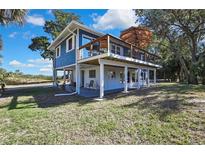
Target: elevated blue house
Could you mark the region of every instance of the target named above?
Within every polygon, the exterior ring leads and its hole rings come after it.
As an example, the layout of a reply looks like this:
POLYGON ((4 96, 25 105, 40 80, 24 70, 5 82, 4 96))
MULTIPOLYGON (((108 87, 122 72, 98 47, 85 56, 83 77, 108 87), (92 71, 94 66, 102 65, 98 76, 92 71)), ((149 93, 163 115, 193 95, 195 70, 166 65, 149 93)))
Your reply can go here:
POLYGON ((95 31, 88 27, 73 20, 59 35, 52 43, 48 49, 54 51, 56 55, 54 65, 54 79, 56 79, 56 73, 59 69, 64 71, 64 77, 67 76, 66 73, 69 73, 69 82, 73 84, 76 88, 76 93, 81 94, 81 89, 93 89, 99 93, 100 98, 104 98, 104 92, 119 89, 123 89, 125 93, 132 88, 139 88, 143 86, 149 86, 156 83, 156 69, 162 67, 154 63, 154 60, 157 56, 146 51, 138 48, 134 45, 124 41, 117 37, 113 36, 109 34, 105 34, 95 31))

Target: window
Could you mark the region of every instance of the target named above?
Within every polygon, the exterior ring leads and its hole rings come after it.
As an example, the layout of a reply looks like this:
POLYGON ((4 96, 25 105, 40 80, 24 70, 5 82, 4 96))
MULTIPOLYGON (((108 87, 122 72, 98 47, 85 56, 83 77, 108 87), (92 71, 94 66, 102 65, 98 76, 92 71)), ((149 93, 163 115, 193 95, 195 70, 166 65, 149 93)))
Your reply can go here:
POLYGON ((66 40, 67 51, 65 52, 68 52, 74 49, 74 37, 72 36, 66 40))
POLYGON ((112 45, 111 48, 111 52, 114 53, 115 53, 115 45, 112 45))
POLYGON ((116 53, 119 55, 121 55, 121 51, 119 46, 117 46, 116 53))
POLYGON ((124 73, 122 72, 120 72, 120 83, 124 83, 124 73))
POLYGON ((110 71, 109 70, 108 75, 110 79, 115 79, 116 77, 116 73, 114 71, 110 71))
POLYGON ((95 78, 96 76, 96 71, 94 70, 89 70, 89 78, 95 78))
POLYGON ((60 52, 61 46, 60 46, 56 48, 56 58, 60 57, 60 52))

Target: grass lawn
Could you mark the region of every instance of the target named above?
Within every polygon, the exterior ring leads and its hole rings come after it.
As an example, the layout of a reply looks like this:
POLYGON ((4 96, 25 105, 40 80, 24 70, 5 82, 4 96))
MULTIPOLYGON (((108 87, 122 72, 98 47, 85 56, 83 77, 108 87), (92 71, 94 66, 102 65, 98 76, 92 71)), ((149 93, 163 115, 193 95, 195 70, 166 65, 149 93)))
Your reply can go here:
POLYGON ((191 86, 179 84, 161 84, 156 87, 152 87, 148 89, 134 90, 126 94, 120 93, 108 95, 104 101, 98 102, 91 99, 87 99, 76 96, 53 97, 54 91, 52 88, 35 88, 31 89, 7 92, 4 98, 0 98, 0 144, 205 144, 205 86, 191 86))

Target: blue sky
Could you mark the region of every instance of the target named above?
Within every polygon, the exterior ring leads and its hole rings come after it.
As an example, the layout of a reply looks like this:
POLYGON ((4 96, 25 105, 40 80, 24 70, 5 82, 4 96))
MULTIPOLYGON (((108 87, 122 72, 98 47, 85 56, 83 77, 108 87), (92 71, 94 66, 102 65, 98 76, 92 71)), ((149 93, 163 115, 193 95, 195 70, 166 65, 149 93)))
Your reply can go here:
MULTIPOLYGON (((30 10, 26 17, 26 21, 23 26, 11 25, 4 27, 0 26, 0 34, 2 35, 3 43, 3 49, 4 50, 0 51, 3 56, 3 62, 0 66, 10 71, 14 71, 18 69, 24 73, 29 74, 37 74, 50 75, 52 74, 51 69, 52 65, 49 60, 43 60, 38 52, 34 52, 29 49, 28 50, 28 46, 31 42, 31 38, 38 36, 47 35, 43 30, 43 25, 46 20, 50 20, 54 18, 50 10, 30 10)), ((132 10, 63 10, 66 12, 71 12, 75 13, 79 15, 82 22, 86 25, 98 31, 112 34, 119 37, 120 31, 130 26, 135 25, 136 18, 132 10)))

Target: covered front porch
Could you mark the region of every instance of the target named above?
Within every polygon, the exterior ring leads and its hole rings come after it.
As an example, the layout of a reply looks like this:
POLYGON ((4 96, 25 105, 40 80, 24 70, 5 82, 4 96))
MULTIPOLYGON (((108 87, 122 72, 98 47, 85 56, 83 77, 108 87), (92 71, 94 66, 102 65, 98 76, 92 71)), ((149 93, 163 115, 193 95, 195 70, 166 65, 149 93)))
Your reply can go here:
POLYGON ((93 82, 97 84, 96 85, 94 89, 90 89, 86 87, 82 86, 82 72, 81 68, 83 64, 81 63, 76 65, 76 75, 77 79, 76 86, 76 90, 79 95, 87 97, 98 97, 101 99, 103 98, 105 94, 107 94, 115 92, 122 91, 126 94, 130 89, 134 89, 136 88, 138 89, 142 87, 149 87, 151 83, 152 84, 156 84, 156 68, 152 68, 150 67, 127 63, 105 59, 98 59, 98 65, 96 66, 98 69, 97 73, 98 78, 94 79, 93 78, 93 82), (150 77, 152 76, 152 80, 150 77), (152 75, 150 75, 151 72, 152 75), (118 82, 117 84, 115 83, 118 82))

